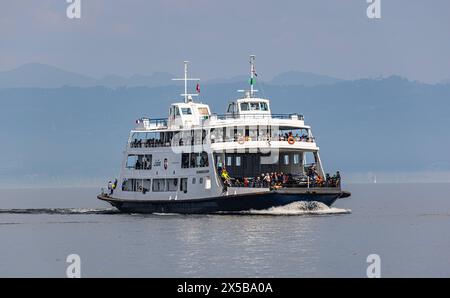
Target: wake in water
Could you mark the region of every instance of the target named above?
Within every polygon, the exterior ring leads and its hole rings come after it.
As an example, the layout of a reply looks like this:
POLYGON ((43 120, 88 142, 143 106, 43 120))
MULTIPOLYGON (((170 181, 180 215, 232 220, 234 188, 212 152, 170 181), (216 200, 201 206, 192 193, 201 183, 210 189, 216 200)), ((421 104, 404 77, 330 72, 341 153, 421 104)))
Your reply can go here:
POLYGON ((323 203, 317 202, 295 202, 284 206, 274 207, 268 209, 262 210, 252 210, 240 212, 240 214, 261 215, 320 215, 343 214, 350 214, 352 210, 348 209, 342 209, 333 207, 329 207, 323 203))
MULTIPOLYGON (((351 214, 351 209, 342 209, 331 207, 319 202, 295 202, 284 206, 274 207, 263 210, 252 210, 237 212, 220 212, 217 214, 230 214, 253 215, 319 215, 342 214, 351 214)), ((119 210, 112 208, 106 209, 75 208, 39 208, 37 209, 0 209, 0 214, 36 214, 59 215, 103 215, 120 214, 119 210)), ((155 213, 152 215, 179 215, 172 213, 155 213)))
POLYGON ((37 209, 0 209, 0 214, 49 214, 53 215, 54 214, 59 215, 57 214, 66 215, 74 215, 81 214, 85 215, 98 214, 115 214, 120 212, 116 209, 100 209, 78 208, 41 208, 37 209))

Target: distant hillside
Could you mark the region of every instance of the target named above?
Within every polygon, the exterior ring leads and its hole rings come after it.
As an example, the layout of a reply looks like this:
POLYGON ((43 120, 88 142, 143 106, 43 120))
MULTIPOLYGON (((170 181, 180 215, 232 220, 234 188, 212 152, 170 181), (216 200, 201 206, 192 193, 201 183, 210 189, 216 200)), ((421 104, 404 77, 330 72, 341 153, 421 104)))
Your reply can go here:
POLYGON ((49 88, 56 88, 70 85, 83 87, 95 85, 95 79, 82 75, 67 71, 48 65, 35 63, 23 65, 13 70, 0 72, 0 88, 17 88, 26 87, 49 88))
POLYGON ((171 80, 174 76, 172 74, 161 72, 157 72, 150 75, 134 75, 128 78, 114 75, 109 75, 99 79, 60 69, 56 67, 37 63, 30 63, 9 71, 4 71, 0 72, 0 88, 57 88, 65 86, 80 87, 93 87, 97 86, 114 87, 119 87, 126 86, 130 87, 145 86, 149 87, 164 86, 173 84, 171 80))
MULTIPOLYGON (((0 72, 0 88, 59 88, 64 86, 77 87, 90 87, 101 86, 113 88, 120 87, 159 87, 163 86, 174 85, 172 80, 175 76, 173 74, 162 72, 156 72, 150 75, 141 75, 137 74, 127 78, 116 75, 110 75, 100 78, 95 78, 60 69, 56 67, 48 65, 36 63, 30 63, 9 71, 4 71, 0 72)), ((310 73, 295 71, 290 71, 276 76, 268 83, 274 85, 294 85, 313 86, 333 84, 341 80, 332 77, 310 73)), ((229 78, 204 79, 204 84, 212 84, 247 83, 248 79, 248 75, 239 75, 229 78)))
MULTIPOLYGON (((302 113, 312 127, 321 149, 323 161, 327 170, 332 171, 339 169, 345 173, 370 172, 450 171, 450 137, 446 130, 450 125, 450 85, 430 85, 407 81, 396 76, 387 79, 348 81, 320 86, 288 86, 284 87, 267 84, 257 86, 263 96, 271 99, 274 113, 302 113)), ((134 120, 142 116, 166 117, 169 103, 179 100, 180 86, 119 88, 93 87, 88 88, 68 87, 54 89, 22 88, 0 90, 0 137, 3 145, 0 157, 0 184, 13 180, 24 184, 83 177, 106 177, 117 176, 120 165, 121 156, 129 131, 134 125, 134 120)), ((224 113, 227 101, 237 96, 235 90, 242 88, 243 83, 209 84, 202 89, 200 100, 210 104, 214 112, 224 113)))
POLYGON ((273 78, 269 83, 275 85, 297 85, 310 86, 327 85, 336 83, 342 81, 342 80, 333 77, 311 73, 298 71, 288 71, 290 72, 285 72, 278 75, 273 78))

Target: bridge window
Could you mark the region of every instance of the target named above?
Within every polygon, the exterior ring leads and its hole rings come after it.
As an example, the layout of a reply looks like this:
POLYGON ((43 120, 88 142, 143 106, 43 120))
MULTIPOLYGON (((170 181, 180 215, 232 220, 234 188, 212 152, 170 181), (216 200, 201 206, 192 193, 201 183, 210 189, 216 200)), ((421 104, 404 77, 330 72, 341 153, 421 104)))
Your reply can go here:
POLYGON ((200 116, 209 116, 209 112, 207 108, 205 107, 199 107, 198 109, 200 116))
POLYGON ((268 111, 268 104, 266 102, 262 102, 260 103, 261 107, 261 110, 264 111, 268 111))
POLYGON ((181 108, 182 115, 192 115, 192 113, 191 108, 181 108))
POLYGON ((260 110, 259 102, 253 102, 251 103, 250 104, 250 110, 252 111, 256 111, 260 110))
POLYGON ((289 165, 289 155, 286 154, 285 156, 284 154, 284 158, 282 159, 284 159, 284 163, 285 165, 289 165))
POLYGON ((240 104, 241 108, 241 111, 249 111, 250 109, 249 104, 247 103, 242 103, 240 104))
POLYGON ((293 157, 293 163, 296 165, 300 163, 300 155, 298 154, 294 154, 293 157))

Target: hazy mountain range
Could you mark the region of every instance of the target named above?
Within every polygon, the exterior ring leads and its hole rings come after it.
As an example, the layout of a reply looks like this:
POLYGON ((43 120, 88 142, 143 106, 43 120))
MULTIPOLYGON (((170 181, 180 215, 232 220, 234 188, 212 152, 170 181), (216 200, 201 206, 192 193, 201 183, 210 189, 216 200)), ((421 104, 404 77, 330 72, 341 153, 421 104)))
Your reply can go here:
MULTIPOLYGON (((172 79, 179 76, 164 72, 157 72, 150 75, 143 75, 137 74, 130 77, 124 77, 116 75, 108 75, 101 78, 96 78, 64 70, 53 66, 36 63, 28 63, 12 70, 0 72, 0 88, 57 88, 65 86, 78 87, 89 87, 102 86, 115 88, 118 87, 152 87, 174 85, 172 79)), ((341 80, 332 77, 310 73, 297 71, 289 71, 276 76, 271 80, 267 82, 275 85, 299 85, 312 86, 336 83, 341 80)), ((206 80, 207 84, 246 82, 248 79, 248 75, 240 75, 230 78, 219 78, 206 80)))
MULTIPOLYGON (((77 181, 99 178, 104 180, 118 175, 122 153, 130 130, 139 116, 166 117, 169 103, 179 101, 180 85, 111 88, 106 86, 88 87, 93 82, 84 76, 66 73, 63 81, 60 70, 49 71, 48 78, 37 78, 30 67, 24 67, 28 76, 23 75, 24 68, 0 74, 0 83, 3 87, 0 91, 0 136, 2 143, 0 158, 0 185, 38 185, 68 180, 77 181), (20 88, 20 84, 37 84, 38 88, 20 88), (68 79, 83 87, 68 87, 68 79), (59 83, 66 87, 56 87, 59 83)), ((321 78, 323 84, 292 84, 292 81, 274 80, 282 83, 259 83, 260 96, 271 99, 273 113, 288 113, 297 112, 305 115, 306 123, 310 124, 321 148, 322 157, 326 170, 333 171, 339 169, 346 175, 357 173, 441 172, 450 171, 450 135, 447 131, 450 127, 450 84, 430 85, 395 77, 334 82, 329 78, 321 78)), ((236 90, 246 87, 247 81, 224 80, 211 81, 203 87, 199 100, 210 104, 213 111, 220 114, 224 113, 227 102, 238 97, 236 90)), ((120 82, 121 78, 109 78, 108 82, 120 82)))

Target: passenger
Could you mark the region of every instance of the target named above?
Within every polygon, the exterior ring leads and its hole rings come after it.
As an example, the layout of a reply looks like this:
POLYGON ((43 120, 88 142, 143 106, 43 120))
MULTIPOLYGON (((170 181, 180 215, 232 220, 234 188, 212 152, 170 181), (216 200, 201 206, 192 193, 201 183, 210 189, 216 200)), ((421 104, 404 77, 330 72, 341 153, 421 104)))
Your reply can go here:
POLYGON ((317 185, 319 186, 323 186, 323 177, 319 175, 318 174, 316 181, 317 185))
POLYGON ((261 187, 261 178, 262 177, 258 176, 255 181, 255 187, 261 187))
POLYGON ((289 176, 285 174, 283 176, 283 184, 286 184, 284 185, 288 184, 289 180, 289 176))
POLYGON ((112 188, 114 191, 117 187, 118 181, 119 180, 115 179, 113 185, 112 184, 112 188))
POLYGON ((229 185, 230 183, 230 177, 226 169, 224 167, 222 170, 221 177, 225 185, 229 185))
POLYGON ((327 186, 331 186, 331 178, 329 173, 326 173, 325 181, 326 185, 327 186))
POLYGON ((113 193, 112 183, 110 180, 108 183, 108 187, 109 195, 112 195, 113 193))
POLYGON ((264 176, 264 181, 265 187, 270 187, 271 183, 271 177, 269 173, 266 173, 265 178, 264 176))
POLYGON ((335 176, 336 178, 335 182, 336 186, 337 187, 339 187, 340 186, 341 176, 339 171, 337 171, 335 176))
POLYGON ((243 181, 244 185, 244 187, 249 187, 249 180, 246 176, 243 181))

